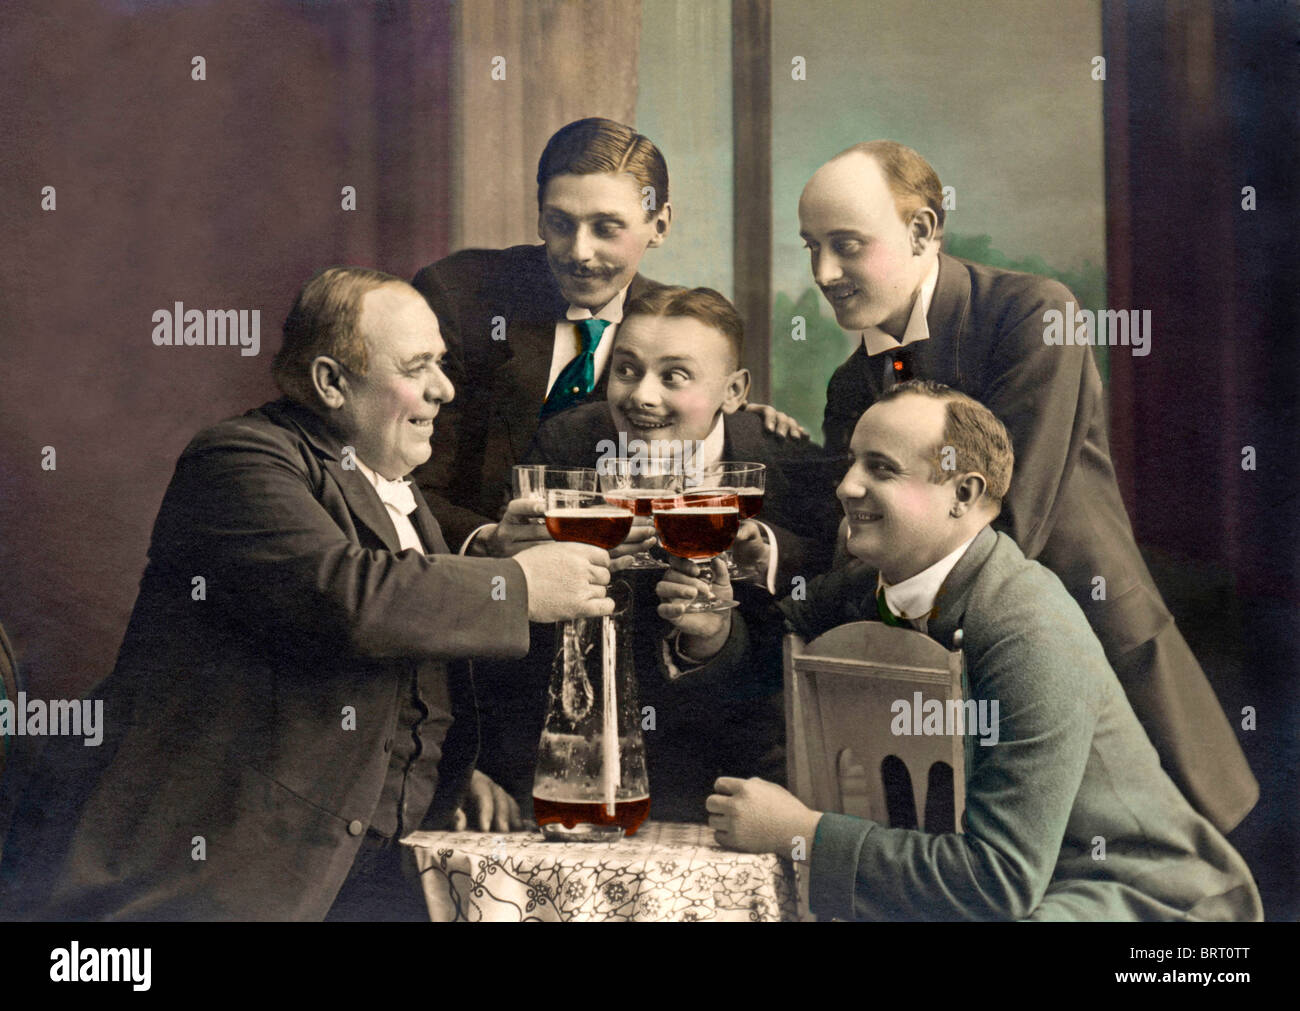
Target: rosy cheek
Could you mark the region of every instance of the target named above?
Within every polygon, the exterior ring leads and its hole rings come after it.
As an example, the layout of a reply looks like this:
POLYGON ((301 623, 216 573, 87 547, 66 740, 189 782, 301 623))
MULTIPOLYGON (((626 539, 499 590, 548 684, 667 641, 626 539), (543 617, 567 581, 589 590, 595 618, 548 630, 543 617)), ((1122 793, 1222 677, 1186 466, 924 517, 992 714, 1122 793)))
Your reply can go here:
POLYGON ((400 419, 404 420, 411 415, 420 413, 423 409, 423 400, 420 388, 414 385, 404 384, 391 391, 394 414, 400 419))
POLYGON ((910 518, 920 518, 926 515, 931 509, 931 502, 930 497, 926 490, 911 483, 898 487, 894 500, 895 508, 897 512, 910 518))
POLYGON ((626 234, 610 245, 607 259, 616 261, 620 267, 629 268, 636 262, 645 249, 644 241, 631 234, 626 234))
POLYGON ((882 279, 891 276, 898 268, 898 258, 893 250, 882 243, 875 243, 863 261, 865 273, 876 279, 882 279))
POLYGON ((712 416, 715 405, 705 390, 695 389, 671 393, 665 397, 672 409, 691 421, 700 422, 705 420, 712 416))

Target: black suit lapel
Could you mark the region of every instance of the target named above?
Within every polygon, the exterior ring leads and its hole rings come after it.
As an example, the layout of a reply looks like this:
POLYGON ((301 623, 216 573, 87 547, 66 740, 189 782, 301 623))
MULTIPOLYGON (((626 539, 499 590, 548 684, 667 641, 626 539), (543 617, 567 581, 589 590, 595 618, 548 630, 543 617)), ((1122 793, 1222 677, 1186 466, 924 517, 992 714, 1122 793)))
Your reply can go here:
POLYGON ((650 280, 638 272, 631 281, 628 288, 624 304, 624 309, 633 300, 653 288, 662 287, 659 283, 650 280))
POLYGON ((547 321, 525 320, 511 322, 507 326, 507 337, 513 352, 513 356, 499 367, 496 378, 496 403, 493 408, 504 419, 514 460, 521 459, 536 431, 540 409, 548 393, 546 385, 550 370, 556 320, 547 321))
POLYGON ((321 458, 322 468, 333 477, 355 519, 377 536, 390 551, 400 551, 400 542, 395 528, 377 492, 362 472, 356 467, 345 468, 341 463, 342 447, 322 417, 285 397, 267 408, 267 413, 290 423, 300 432, 321 458))
POLYGON ((360 469, 347 469, 338 460, 324 460, 322 466, 333 477, 341 490, 349 509, 357 521, 375 534, 384 544, 387 549, 393 552, 401 550, 396 530, 377 492, 360 469))
POLYGON ((755 462, 770 463, 767 445, 761 433, 761 421, 756 415, 752 416, 744 412, 723 415, 724 437, 723 462, 755 462), (750 417, 759 423, 758 432, 750 423, 750 417))
POLYGON ((930 338, 917 348, 916 375, 920 378, 929 378, 959 388, 973 377, 963 376, 960 366, 960 356, 970 304, 970 277, 962 262, 946 254, 939 253, 939 274, 927 319, 930 338))
POLYGON ((970 592, 980 571, 997 544, 997 535, 990 526, 984 526, 948 575, 937 594, 934 609, 927 628, 928 634, 946 648, 952 649, 952 635, 963 623, 970 592))
POLYGON ((543 246, 538 245, 527 259, 525 269, 515 276, 501 279, 502 289, 510 292, 506 329, 507 359, 498 367, 494 378, 495 402, 492 408, 504 424, 513 460, 521 459, 535 433, 540 408, 546 397, 556 323, 565 316, 567 304, 550 269, 543 246))
POLYGON ((412 490, 416 505, 416 509, 410 517, 426 549, 426 553, 439 554, 450 553, 442 534, 440 526, 428 506, 418 487, 412 481, 412 490))

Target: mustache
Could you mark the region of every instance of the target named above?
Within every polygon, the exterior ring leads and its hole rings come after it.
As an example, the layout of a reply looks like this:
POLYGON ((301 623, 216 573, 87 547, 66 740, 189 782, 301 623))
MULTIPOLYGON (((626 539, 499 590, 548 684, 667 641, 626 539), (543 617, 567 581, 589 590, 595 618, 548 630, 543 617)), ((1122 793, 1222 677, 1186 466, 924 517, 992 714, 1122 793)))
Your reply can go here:
POLYGON ((619 268, 613 267, 604 267, 600 268, 582 267, 575 264, 557 263, 553 265, 558 273, 575 278, 590 279, 594 278, 611 279, 619 273, 619 268))

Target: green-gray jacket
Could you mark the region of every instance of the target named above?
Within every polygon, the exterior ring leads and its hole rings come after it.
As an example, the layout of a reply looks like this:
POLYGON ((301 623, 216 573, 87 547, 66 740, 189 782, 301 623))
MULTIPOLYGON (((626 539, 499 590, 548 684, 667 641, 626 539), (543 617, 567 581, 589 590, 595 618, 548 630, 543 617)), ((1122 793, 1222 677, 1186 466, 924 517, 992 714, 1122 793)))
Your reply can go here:
MULTIPOLYGON (((999 702, 998 743, 968 750, 965 832, 936 835, 828 812, 820 821, 811 854, 810 906, 820 916, 847 919, 1261 920, 1260 898, 1246 863, 1219 832, 1189 805, 1162 767, 1082 612, 1053 572, 1025 557, 1013 540, 986 527, 950 572, 926 632, 946 647, 959 627, 963 631, 971 698, 999 702)), ((781 601, 787 629, 811 638, 840 623, 876 617, 874 572, 854 565, 811 581, 804 601, 781 601)), ((748 633, 738 617, 728 644, 709 667, 748 666, 748 633)), ((760 646, 765 664, 779 661, 770 641, 760 646)), ((758 633, 770 640, 777 628, 758 633)))

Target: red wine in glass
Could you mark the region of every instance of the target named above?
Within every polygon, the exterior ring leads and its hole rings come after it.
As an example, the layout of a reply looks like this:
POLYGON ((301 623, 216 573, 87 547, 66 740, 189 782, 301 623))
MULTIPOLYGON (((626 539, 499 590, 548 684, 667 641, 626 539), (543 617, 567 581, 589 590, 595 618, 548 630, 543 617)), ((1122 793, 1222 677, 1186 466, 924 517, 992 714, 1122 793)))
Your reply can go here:
POLYGON ((633 514, 630 509, 610 506, 547 508, 545 515, 545 523, 552 537, 558 541, 580 542, 611 550, 625 540, 632 526, 633 514))
POLYGON ((665 550, 677 556, 693 560, 710 559, 730 547, 735 539, 739 524, 739 508, 733 495, 728 497, 732 504, 722 505, 683 504, 654 514, 655 523, 665 550))
POLYGON ((652 515, 652 503, 653 499, 664 496, 664 490, 660 489, 621 488, 613 491, 604 492, 604 499, 611 505, 631 510, 638 517, 648 517, 652 515))
POLYGON ((764 489, 740 488, 737 492, 740 520, 751 519, 758 515, 762 508, 764 496, 764 489))

